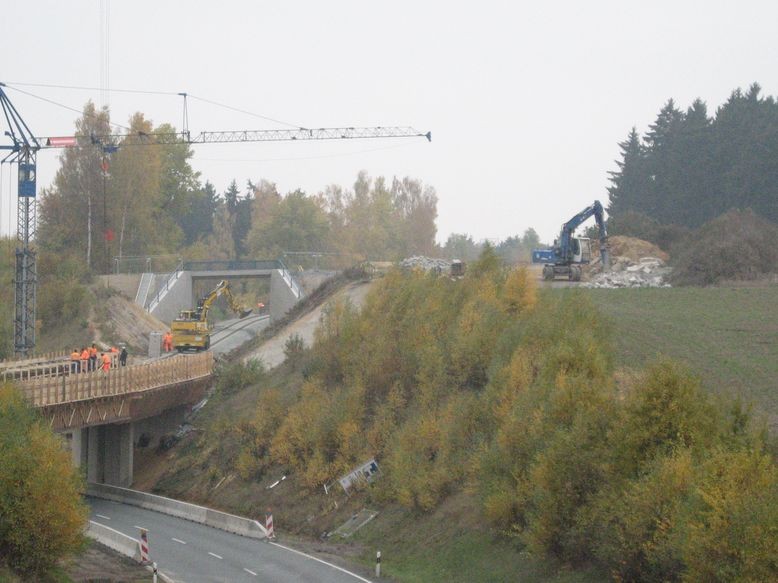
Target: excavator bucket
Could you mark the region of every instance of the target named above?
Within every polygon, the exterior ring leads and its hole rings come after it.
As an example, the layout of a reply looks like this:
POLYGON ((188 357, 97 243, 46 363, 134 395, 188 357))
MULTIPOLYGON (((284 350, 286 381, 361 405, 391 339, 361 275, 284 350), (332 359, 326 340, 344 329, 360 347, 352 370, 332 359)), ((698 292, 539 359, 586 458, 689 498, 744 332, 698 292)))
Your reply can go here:
POLYGON ((246 317, 251 314, 252 310, 253 309, 248 309, 246 310, 242 310, 240 313, 239 318, 242 319, 246 317))

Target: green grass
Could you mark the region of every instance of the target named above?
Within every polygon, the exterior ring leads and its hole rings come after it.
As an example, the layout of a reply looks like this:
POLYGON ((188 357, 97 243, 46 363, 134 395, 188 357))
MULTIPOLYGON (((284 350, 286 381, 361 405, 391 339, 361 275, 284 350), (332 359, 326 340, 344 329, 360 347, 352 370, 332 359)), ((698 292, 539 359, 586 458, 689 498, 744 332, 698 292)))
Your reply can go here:
POLYGON ((637 368, 660 355, 669 356, 685 363, 702 378, 705 387, 717 394, 725 396, 739 396, 747 403, 753 404, 755 411, 766 414, 773 429, 778 425, 778 312, 778 286, 746 288, 698 288, 587 290, 593 301, 610 320, 613 326, 616 357, 618 365, 637 368))
POLYGON ((356 533, 354 542, 366 549, 360 561, 367 566, 374 565, 376 549, 382 551, 382 574, 404 583, 469 583, 473 582, 496 583, 598 583, 608 579, 602 574, 590 569, 573 569, 555 564, 551 560, 535 558, 523 551, 516 542, 491 532, 483 525, 477 500, 466 494, 455 494, 430 514, 418 515, 398 507, 384 508, 376 519, 356 533))

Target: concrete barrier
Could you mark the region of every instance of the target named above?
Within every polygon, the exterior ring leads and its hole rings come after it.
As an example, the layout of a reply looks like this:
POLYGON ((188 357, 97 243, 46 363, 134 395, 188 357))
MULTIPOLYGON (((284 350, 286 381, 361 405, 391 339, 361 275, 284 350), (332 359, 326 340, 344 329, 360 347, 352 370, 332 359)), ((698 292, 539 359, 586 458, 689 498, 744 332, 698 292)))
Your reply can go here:
POLYGON ((107 526, 98 523, 90 520, 86 530, 87 536, 121 554, 131 558, 137 562, 140 562, 140 552, 139 541, 107 526))
POLYGON ((87 489, 87 495, 98 498, 106 499, 151 510, 191 521, 229 532, 252 538, 262 539, 267 537, 267 529, 257 521, 204 507, 156 495, 120 487, 103 484, 89 483, 87 489))

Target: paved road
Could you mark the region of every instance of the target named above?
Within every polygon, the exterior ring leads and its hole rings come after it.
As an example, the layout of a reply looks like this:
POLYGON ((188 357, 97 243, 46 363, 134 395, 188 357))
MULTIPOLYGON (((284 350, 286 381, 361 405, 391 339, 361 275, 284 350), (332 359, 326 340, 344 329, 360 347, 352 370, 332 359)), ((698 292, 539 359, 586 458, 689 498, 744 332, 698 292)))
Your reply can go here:
POLYGON ((271 582, 370 583, 369 580, 289 548, 273 543, 244 537, 160 513, 101 499, 87 498, 91 511, 90 519, 137 539, 140 527, 149 530, 150 559, 157 562, 160 570, 178 582, 191 583, 243 583, 271 582))

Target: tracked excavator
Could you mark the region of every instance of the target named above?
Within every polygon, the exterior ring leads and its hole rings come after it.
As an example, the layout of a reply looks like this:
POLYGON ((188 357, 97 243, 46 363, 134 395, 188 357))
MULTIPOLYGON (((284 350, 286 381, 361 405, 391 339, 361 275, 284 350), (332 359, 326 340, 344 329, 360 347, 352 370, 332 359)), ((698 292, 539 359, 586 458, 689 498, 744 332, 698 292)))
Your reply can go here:
POLYGON ((609 260, 608 239, 603 207, 599 201, 595 200, 593 204, 584 209, 562 225, 561 232, 552 249, 536 249, 532 251, 532 263, 544 263, 543 272, 543 279, 552 280, 559 276, 565 276, 571 281, 580 281, 582 274, 582 265, 589 264, 592 260, 591 242, 589 238, 574 236, 575 229, 594 215, 598 230, 600 249, 600 258, 605 271, 610 270, 609 260))
POLYGON ((208 321, 208 312, 216 300, 223 295, 226 297, 230 309, 242 318, 248 316, 252 310, 244 308, 238 304, 234 297, 228 280, 221 280, 216 287, 198 301, 196 309, 190 310, 181 310, 177 319, 172 322, 171 327, 174 347, 179 351, 190 350, 207 350, 210 346, 211 334, 211 326, 208 321))

